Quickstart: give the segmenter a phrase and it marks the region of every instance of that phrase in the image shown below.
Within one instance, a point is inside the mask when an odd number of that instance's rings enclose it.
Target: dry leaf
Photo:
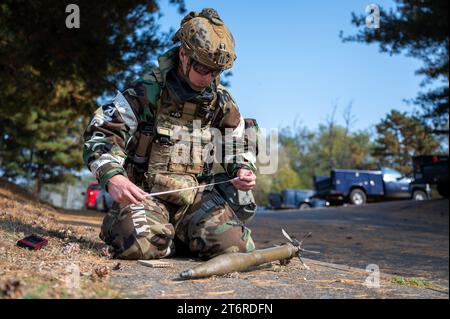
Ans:
[[[101,266],[99,267],[95,267],[93,272],[91,276],[91,278],[93,281],[105,279],[109,274],[109,268],[106,266]]]
[[[74,243],[70,242],[66,244],[65,244],[63,248],[63,253],[68,254],[76,253],[80,251],[80,247],[78,243]]]
[[[20,298],[24,293],[24,288],[22,282],[18,280],[7,280],[6,282],[2,283],[0,283],[0,297],[3,297],[15,299]]]

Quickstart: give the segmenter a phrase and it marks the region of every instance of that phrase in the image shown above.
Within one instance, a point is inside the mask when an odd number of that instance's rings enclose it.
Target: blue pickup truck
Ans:
[[[267,208],[272,210],[283,209],[297,209],[304,210],[312,208],[325,207],[329,206],[329,203],[327,201],[320,199],[314,197],[315,193],[313,190],[284,189],[281,193],[274,193],[276,192],[269,193],[268,198],[269,204]]]
[[[387,168],[382,168],[379,170],[357,170],[335,169],[331,170],[331,176],[314,176],[314,182],[316,193],[316,197],[322,198],[334,203],[348,202],[354,205],[360,205],[364,204],[369,200],[413,199],[416,200],[423,200],[431,197],[431,190],[429,185],[425,183],[417,183],[412,179],[404,176],[399,172],[393,169]]]

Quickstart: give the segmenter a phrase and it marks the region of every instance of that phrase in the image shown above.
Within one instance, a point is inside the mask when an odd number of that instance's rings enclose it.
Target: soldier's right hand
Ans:
[[[122,175],[116,175],[109,179],[107,186],[109,195],[110,194],[114,201],[123,204],[138,204],[143,201],[148,194],[138,187],[133,183],[126,177]]]

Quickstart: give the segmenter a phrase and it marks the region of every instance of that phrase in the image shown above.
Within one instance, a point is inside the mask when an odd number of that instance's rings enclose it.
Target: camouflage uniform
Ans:
[[[211,164],[200,162],[173,162],[174,144],[173,129],[180,127],[192,133],[194,128],[189,122],[198,119],[201,123],[200,130],[203,135],[210,128],[217,128],[224,134],[228,128],[236,139],[222,142],[223,149],[238,148],[237,144],[244,144],[243,130],[248,124],[240,115],[237,105],[227,90],[219,83],[219,76],[202,92],[191,92],[177,75],[179,47],[174,47],[159,58],[159,67],[153,69],[121,92],[110,102],[97,109],[85,133],[84,161],[104,188],[109,179],[119,173],[125,176],[148,193],[210,183],[214,178],[211,174]],[[203,187],[197,191],[188,191],[148,198],[139,205],[126,205],[114,203],[113,208],[104,219],[99,237],[114,248],[116,258],[129,259],[150,259],[166,257],[173,254],[175,249],[174,241],[175,236],[200,258],[208,258],[226,252],[249,252],[255,248],[249,229],[243,223],[253,215],[255,207],[251,193],[238,191],[230,183],[217,187]],[[247,148],[229,157],[223,167],[225,173],[216,175],[215,180],[222,180],[234,177],[241,167],[256,171],[254,156]],[[192,143],[187,147],[189,159],[198,155]],[[231,67],[234,57],[226,57],[219,62]],[[209,20],[219,24],[218,16],[208,16]],[[203,136],[200,144],[204,147]],[[202,23],[209,22],[201,18]],[[221,42],[220,49],[225,47]]]

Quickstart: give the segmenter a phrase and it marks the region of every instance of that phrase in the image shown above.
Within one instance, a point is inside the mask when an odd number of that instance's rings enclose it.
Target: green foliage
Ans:
[[[298,188],[300,185],[300,181],[299,177],[293,169],[288,165],[283,165],[285,166],[280,167],[277,174],[276,178],[273,183],[272,186],[272,190],[276,192],[281,192],[283,189],[288,188]]]
[[[294,125],[281,130],[279,137],[279,167],[277,173],[270,175],[258,175],[255,193],[255,198],[258,204],[263,205],[267,204],[267,196],[269,192],[279,192],[285,188],[304,189],[314,189],[313,176],[329,175],[331,169],[335,168],[352,169],[377,169],[381,166],[391,167],[407,175],[412,174],[412,156],[439,153],[444,153],[436,136],[429,134],[427,129],[420,119],[415,116],[393,110],[376,125],[376,136],[372,137],[368,130],[351,132],[348,125],[344,126],[336,125],[333,119],[321,125],[314,131],[300,125]]]
[[[423,287],[430,287],[434,285],[430,282],[426,280],[418,278],[408,278],[396,276],[391,279],[391,282],[395,284],[406,286]]]
[[[405,174],[412,174],[412,156],[433,154],[439,151],[439,143],[434,136],[428,133],[426,128],[419,118],[393,110],[376,126],[377,135],[376,144],[372,155],[377,159],[382,166],[387,166],[392,167]]]
[[[255,189],[253,191],[254,196],[255,200],[258,205],[266,206],[268,204],[268,200],[267,195],[271,192],[273,180],[273,175],[267,175],[257,174],[257,181]]]
[[[371,155],[373,145],[368,131],[350,132],[349,127],[337,126],[332,119],[326,124],[322,124],[314,131],[297,124],[282,129],[279,134],[279,163],[278,170],[275,174],[269,175],[258,174],[255,192],[255,198],[258,204],[263,205],[267,204],[267,196],[269,192],[279,192],[285,188],[302,189],[314,189],[313,180],[313,175],[329,175],[331,168],[369,169],[377,167],[376,163]]]
[[[160,53],[170,45],[170,34],[159,32],[158,18],[159,10],[157,1],[135,0],[118,2],[81,0],[76,2],[80,9],[80,29],[67,29],[65,21],[68,14],[64,11],[69,2],[50,0],[37,1],[7,0],[0,3],[0,88],[0,168],[0,172],[7,177],[19,177],[38,180],[37,190],[42,182],[47,183],[59,182],[67,177],[67,173],[81,168],[82,135],[87,119],[96,107],[96,98],[113,91],[122,86],[128,78],[132,78],[150,65]],[[169,1],[178,6],[180,13],[185,11],[184,0]]]
[[[29,181],[36,179],[36,191],[40,190],[42,183],[54,183],[72,180],[71,172],[81,169],[83,165],[81,148],[82,142],[81,136],[87,120],[70,109],[64,110],[45,111],[39,110],[31,110],[29,120],[23,118],[20,112],[11,118],[16,122],[23,123],[15,132],[4,139],[7,143],[2,144],[2,167],[5,171],[4,176],[9,178],[26,177]]]
[[[396,0],[398,6],[393,10],[388,11],[381,9],[381,15],[380,28],[376,29],[366,28],[364,15],[358,16],[352,13],[352,23],[359,28],[359,32],[353,36],[342,37],[344,41],[353,41],[365,43],[378,43],[381,51],[393,54],[400,54],[404,52],[408,55],[423,60],[424,66],[416,72],[425,76],[423,84],[440,83],[427,92],[420,93],[414,103],[421,106],[425,117],[429,119],[437,126],[448,124],[449,118],[449,37],[448,33],[449,25],[449,5],[447,0]]]
[[[300,178],[299,187],[308,189],[313,188],[313,175],[328,175],[331,168],[342,168],[365,169],[374,167],[373,159],[370,155],[372,145],[369,132],[365,131],[351,132],[348,129],[338,125],[321,124],[316,132],[310,131],[305,127],[289,128],[285,128],[280,135],[280,143],[289,157],[290,165]]]

